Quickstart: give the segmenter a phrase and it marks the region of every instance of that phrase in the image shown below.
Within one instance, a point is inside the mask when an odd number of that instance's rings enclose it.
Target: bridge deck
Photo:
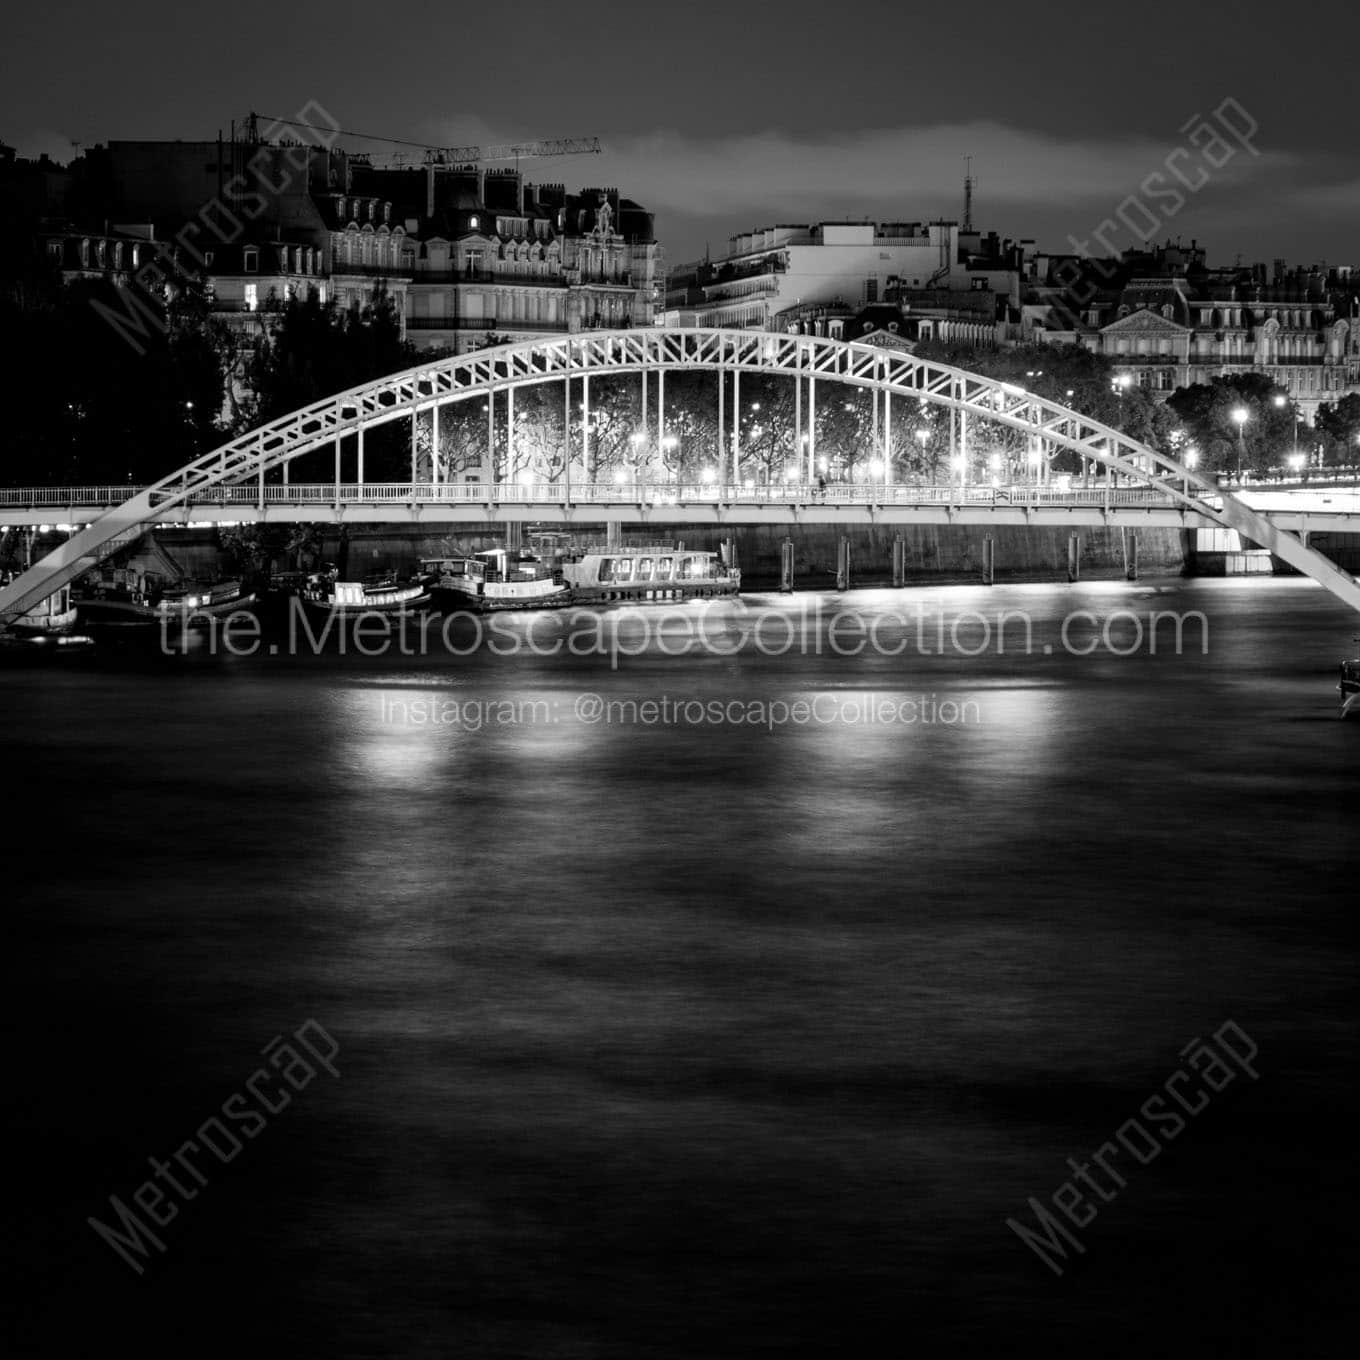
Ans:
[[[1062,491],[1036,486],[985,487],[880,485],[758,486],[587,484],[568,488],[560,484],[393,484],[223,485],[166,511],[156,523],[180,525],[264,522],[545,523],[770,524],[948,524],[1194,528],[1216,523],[1156,488],[1093,486]],[[85,523],[141,492],[141,487],[0,488],[0,521],[10,525],[68,526]],[[1360,531],[1360,490],[1331,488],[1244,493],[1247,503],[1267,512],[1278,526],[1295,531]]]

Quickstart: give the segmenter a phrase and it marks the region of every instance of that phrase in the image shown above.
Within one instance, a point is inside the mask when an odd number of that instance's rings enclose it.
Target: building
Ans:
[[[680,267],[669,277],[666,294],[665,325],[784,330],[802,309],[825,307],[860,309],[890,300],[905,307],[918,294],[923,307],[935,307],[943,320],[950,308],[940,308],[939,298],[980,291],[1004,298],[1017,310],[1032,242],[1013,243],[945,221],[926,223],[827,222],[764,228],[732,237],[727,254]],[[975,320],[977,306],[963,308]]]
[[[407,337],[420,348],[456,352],[543,334],[653,325],[660,298],[663,253],[655,238],[652,215],[614,188],[590,188],[569,195],[562,184],[531,185],[516,171],[428,165],[413,169],[382,169],[356,158],[349,164],[348,191],[323,196],[333,283],[342,303],[350,299],[350,279],[363,286],[375,277],[400,281]]]
[[[1105,262],[1070,261],[1060,276],[1074,281],[1031,299],[1023,310],[1026,334],[1038,342],[1079,344],[1106,357],[1135,382],[1163,396],[1185,386],[1242,374],[1261,374],[1284,390],[1310,422],[1322,402],[1333,402],[1360,387],[1360,284],[1351,268],[1290,269],[1277,260],[1269,280],[1263,265],[1209,269],[1203,252],[1194,241],[1189,249],[1170,244]]]

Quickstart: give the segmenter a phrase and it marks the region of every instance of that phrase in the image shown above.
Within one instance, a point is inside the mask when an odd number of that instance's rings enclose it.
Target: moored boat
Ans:
[[[32,640],[55,640],[72,633],[77,620],[77,611],[71,601],[70,586],[63,586],[10,623],[9,627],[16,635]]]
[[[1354,713],[1360,714],[1360,657],[1341,662],[1339,685],[1341,708],[1340,717],[1345,718]]]
[[[740,593],[740,570],[725,564],[719,553],[670,545],[563,547],[560,568],[575,600],[584,603],[601,602],[660,603],[680,599],[730,597]]]
[[[430,603],[430,588],[425,577],[402,581],[388,574],[361,581],[339,581],[334,572],[309,575],[296,596],[308,611],[343,619],[375,614],[398,616],[418,611]]]
[[[463,557],[422,560],[421,567],[434,579],[433,592],[436,604],[442,608],[488,611],[553,608],[570,603],[573,595],[556,563],[535,553],[500,547]]]
[[[159,627],[174,631],[203,628],[254,603],[254,594],[244,590],[239,579],[206,582],[183,579],[161,587],[152,577],[130,569],[112,568],[88,573],[78,584],[74,599],[80,626],[102,629]]]

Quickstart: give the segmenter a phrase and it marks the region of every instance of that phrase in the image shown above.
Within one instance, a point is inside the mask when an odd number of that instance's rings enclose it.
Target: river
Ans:
[[[591,650],[588,618],[524,616],[477,640],[466,622],[423,655],[228,655],[201,642],[170,658],[125,648],[0,670],[11,1014],[7,1122],[16,1132],[6,1258],[12,1356],[251,1354],[332,1357],[715,1357],[811,1355],[1349,1355],[1357,1320],[1356,937],[1360,723],[1338,723],[1335,670],[1358,628],[1345,607],[1300,580],[1168,581],[853,592],[610,616]],[[1061,1260],[1015,1231],[1132,1117],[1216,1030],[1256,1050],[1145,1163],[1124,1148]],[[120,1250],[88,1220],[118,1226],[113,1196],[151,1226],[160,1244]],[[1152,610],[1200,616],[1178,650],[1137,635]],[[288,1087],[262,1050],[301,1028],[313,1046]],[[998,653],[988,630],[1005,610],[1032,620],[1030,647]],[[272,1100],[252,1128],[222,1109],[253,1080]],[[189,1139],[194,1168],[133,1195]]]

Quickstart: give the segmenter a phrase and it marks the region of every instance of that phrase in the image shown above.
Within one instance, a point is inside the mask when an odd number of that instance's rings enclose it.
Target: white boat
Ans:
[[[433,590],[436,602],[442,608],[468,608],[483,611],[538,609],[558,607],[572,601],[573,595],[556,563],[534,553],[500,547],[460,558],[422,559],[421,569],[434,578]]]
[[[424,578],[400,582],[388,575],[362,582],[340,581],[331,572],[311,575],[299,593],[302,604],[311,611],[349,618],[374,613],[396,615],[408,613],[427,605],[431,599],[429,587]]]
[[[15,634],[32,639],[57,639],[72,632],[77,620],[77,611],[71,600],[69,586],[63,586],[9,624]]]
[[[638,545],[618,546],[596,545],[562,551],[561,572],[575,600],[582,602],[661,602],[679,599],[736,596],[740,591],[740,570],[727,566],[717,552],[689,549],[674,545]]]

